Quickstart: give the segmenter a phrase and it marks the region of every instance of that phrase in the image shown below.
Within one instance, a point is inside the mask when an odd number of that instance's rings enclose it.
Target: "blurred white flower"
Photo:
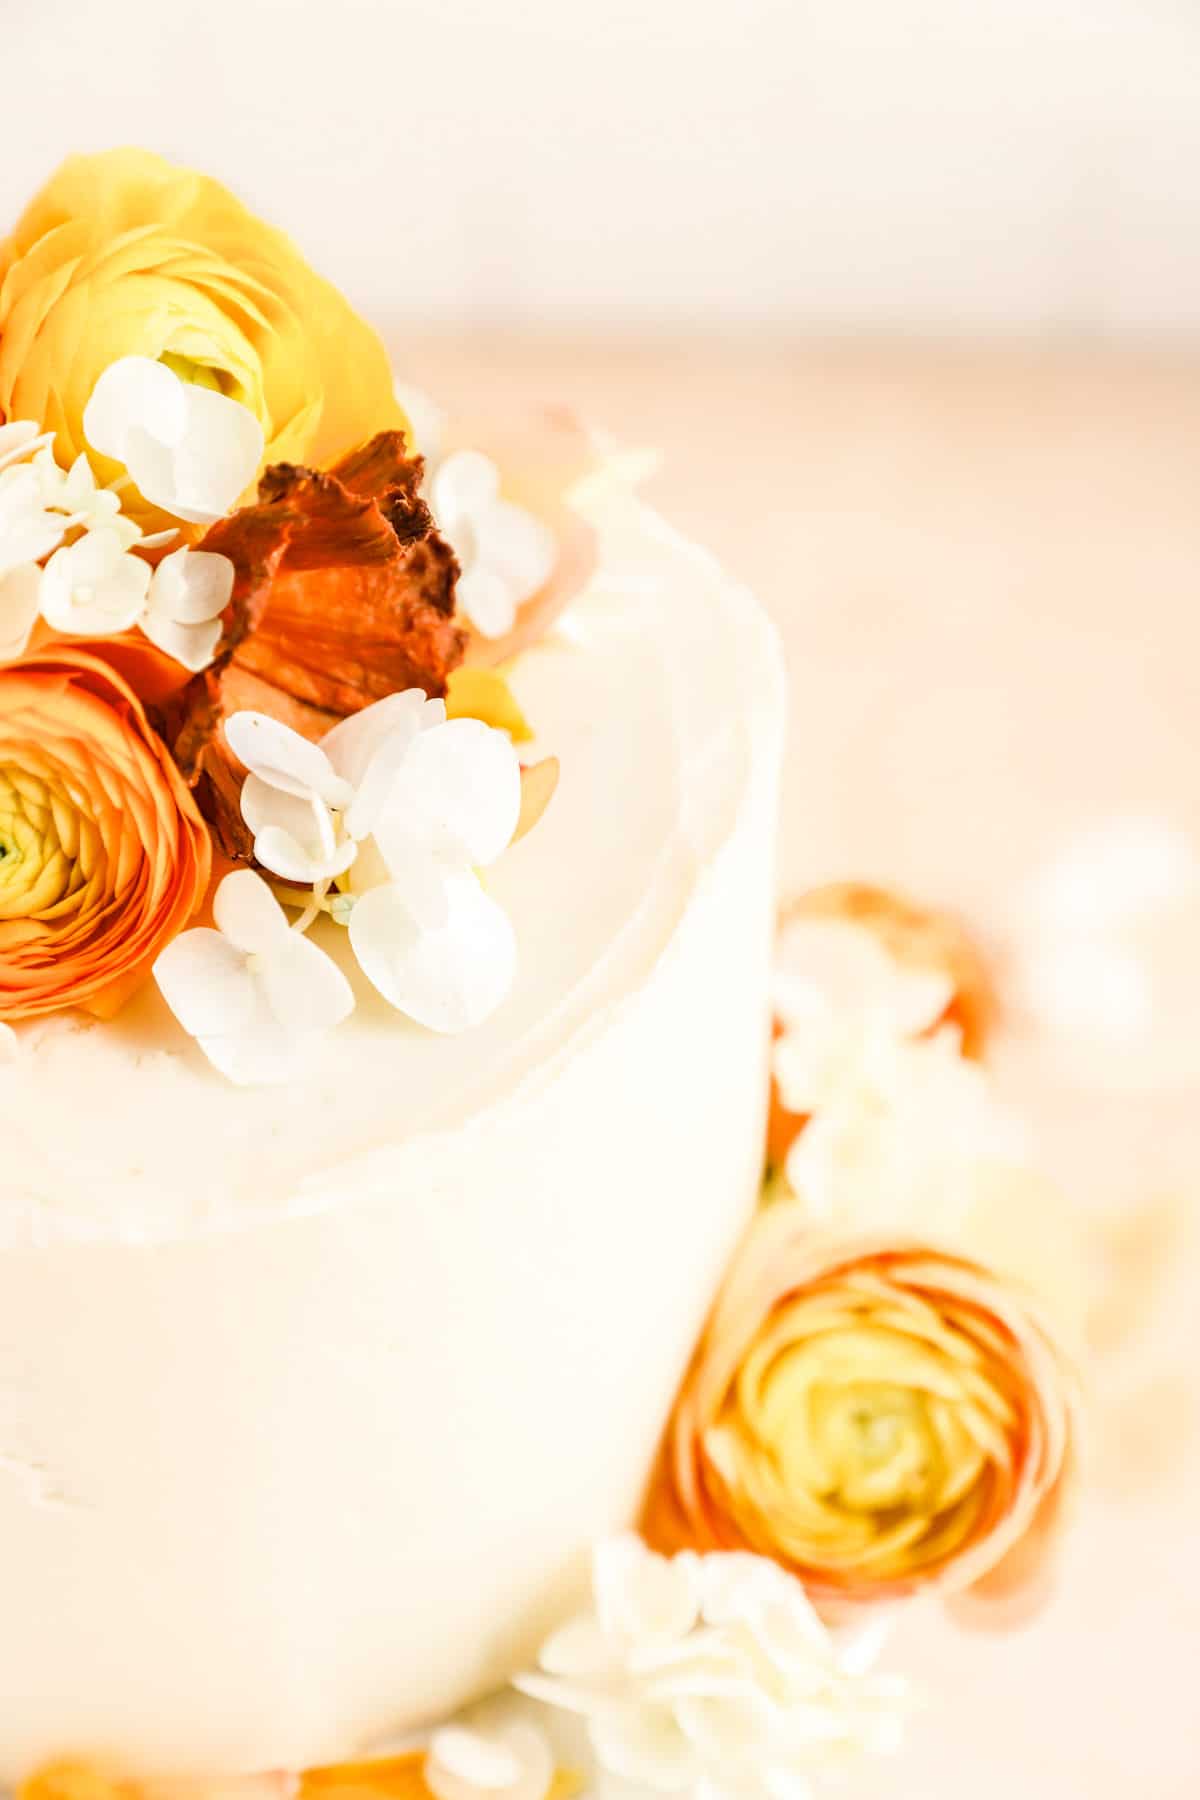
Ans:
[[[594,1557],[593,1608],[552,1636],[541,1652],[539,1671],[517,1677],[517,1689],[547,1704],[584,1717],[596,1759],[606,1771],[656,1793],[687,1793],[701,1800],[738,1800],[775,1795],[802,1800],[821,1776],[837,1774],[864,1753],[891,1752],[900,1742],[906,1707],[903,1683],[864,1672],[862,1644],[843,1654],[795,1579],[769,1560],[742,1553],[659,1557],[630,1534],[600,1544]]]
[[[932,1030],[953,997],[953,979],[941,971],[910,968],[896,959],[874,933],[849,921],[797,917],[782,930],[777,952],[774,982],[776,1012],[783,1029],[774,1049],[774,1073],[786,1110],[809,1118],[787,1154],[787,1183],[817,1217],[863,1226],[920,1221],[926,1229],[955,1226],[972,1205],[974,1173],[985,1164],[1011,1160],[1022,1152],[1020,1133],[995,1100],[989,1079],[978,1065],[964,1058],[955,1029]]]
[[[501,472],[493,460],[477,450],[467,448],[443,454],[444,416],[434,401],[419,389],[398,383],[395,393],[411,421],[416,447],[426,460],[424,492],[440,531],[454,549],[462,570],[456,589],[457,605],[484,637],[500,638],[512,630],[519,608],[537,594],[553,574],[558,552],[555,536],[535,514],[503,497]]]
[[[141,356],[126,356],[111,363],[98,379],[84,412],[83,429],[92,449],[123,464],[145,500],[177,518],[204,525],[224,516],[255,479],[264,451],[263,427],[249,409],[217,391],[183,380],[164,364]]]
[[[543,1734],[528,1720],[505,1717],[502,1708],[494,1704],[474,1717],[445,1726],[433,1734],[423,1771],[425,1782],[437,1800],[545,1800],[552,1789],[556,1770],[552,1752]]]
[[[476,871],[491,864],[511,842],[521,811],[520,763],[508,735],[467,717],[446,722],[444,706],[415,689],[383,700],[338,724],[316,746],[264,714],[235,713],[226,724],[227,742],[248,771],[241,798],[242,813],[255,838],[255,857],[264,867],[290,881],[318,887],[337,880],[345,891],[342,908],[354,953],[365,975],[392,1005],[433,1030],[456,1033],[481,1022],[508,992],[515,964],[515,940],[505,912],[484,892]]]
[[[218,1069],[237,1085],[281,1083],[303,1068],[314,1037],[344,1020],[354,1008],[353,991],[335,963],[300,933],[290,929],[285,914],[262,879],[247,869],[225,876],[213,898],[214,929],[202,927],[182,932],[164,950],[153,967],[157,983],[172,1013]]]
[[[907,1225],[925,1232],[955,1231],[975,1206],[979,1184],[988,1182],[997,1165],[1021,1162],[1025,1154],[1024,1133],[997,1100],[985,1070],[962,1056],[958,1033],[949,1027],[926,1039],[904,1041],[879,1034],[861,1038],[856,1051],[832,1070],[809,1119],[789,1150],[785,1166],[788,1184],[818,1219],[856,1228]],[[784,1039],[777,1046],[781,1091],[787,1094],[788,1059]]]
[[[501,474],[494,462],[479,451],[461,450],[437,464],[428,480],[429,504],[440,529],[455,551],[462,571],[455,591],[458,604],[482,635],[498,639],[512,630],[519,609],[545,585],[554,569],[557,552],[554,534],[532,513],[501,497]]]

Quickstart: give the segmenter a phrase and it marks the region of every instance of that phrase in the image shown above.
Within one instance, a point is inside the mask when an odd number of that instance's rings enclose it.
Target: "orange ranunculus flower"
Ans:
[[[0,1020],[30,1019],[75,1006],[104,1016],[114,1012],[145,974],[157,954],[200,908],[212,868],[210,837],[187,787],[132,691],[110,665],[81,647],[64,642],[0,668]]]
[[[800,1578],[815,1600],[833,1612],[855,1603],[887,1602],[929,1588],[1007,1598],[1037,1572],[1074,1462],[1075,1377],[1034,1304],[1020,1289],[968,1258],[912,1242],[835,1241],[815,1233],[798,1202],[782,1202],[760,1213],[707,1328],[674,1413],[648,1505],[646,1536],[659,1549],[745,1549],[773,1557]]]
[[[382,342],[333,286],[313,272],[287,236],[259,220],[218,182],[140,150],[124,149],[67,159],[0,246],[0,419],[31,419],[57,433],[56,454],[66,467],[85,448],[82,415],[97,379],[110,364],[128,354],[164,361],[183,377],[216,388],[250,408],[264,428],[265,462],[300,461],[324,467],[382,429],[405,426]],[[169,523],[135,498],[125,506],[141,522]],[[118,468],[95,458],[101,477],[111,480]]]

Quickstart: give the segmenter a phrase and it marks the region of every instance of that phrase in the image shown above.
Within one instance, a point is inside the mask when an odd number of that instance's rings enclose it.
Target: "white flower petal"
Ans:
[[[179,535],[179,528],[168,528],[161,531],[144,535],[139,534],[138,541],[140,548],[145,551],[155,550],[164,547],[174,541]]]
[[[12,1027],[5,1023],[0,1023],[0,1065],[13,1062],[18,1058],[20,1049],[19,1040],[16,1033]]]
[[[241,951],[248,955],[265,956],[272,954],[289,936],[287,917],[264,880],[252,871],[243,869],[227,875],[219,884],[213,898],[213,916],[219,931]]]
[[[358,844],[349,839],[331,845],[323,854],[311,854],[303,843],[281,828],[268,825],[255,838],[254,851],[256,860],[264,867],[287,881],[310,885],[331,881],[343,874],[353,865],[358,853]]]
[[[651,1788],[657,1792],[682,1792],[692,1787],[700,1773],[699,1763],[686,1737],[669,1709],[635,1705],[599,1712],[590,1722],[589,1734],[600,1765],[625,1780]]]
[[[516,948],[512,925],[503,910],[486,895],[475,877],[466,872],[447,880],[448,918],[440,928],[423,930],[393,885],[376,888],[359,899],[350,918],[349,933],[354,953],[365,975],[390,1004],[433,1031],[454,1033],[475,1027],[490,1015],[509,992],[515,968]]]
[[[0,575],[27,562],[39,562],[58,548],[64,535],[64,520],[60,517],[45,513],[37,506],[6,506],[0,507]]]
[[[188,410],[184,385],[167,366],[142,356],[129,356],[116,360],[99,377],[83,414],[83,429],[87,441],[96,452],[128,465],[131,433],[139,431],[168,449],[179,442],[187,426]]]
[[[499,638],[511,631],[517,617],[518,599],[513,587],[498,571],[480,563],[464,572],[456,586],[456,599],[460,611],[467,616],[479,632],[486,637]]]
[[[466,717],[420,732],[391,784],[385,806],[374,823],[374,835],[387,864],[396,871],[412,856],[426,854],[442,861],[487,866],[509,845],[519,817],[521,793],[519,760],[508,735]]]
[[[417,387],[397,381],[394,387],[395,396],[411,425],[411,440],[408,446],[410,452],[415,449],[431,465],[438,456],[445,424],[445,413],[430,396]]]
[[[344,1020],[354,1009],[354,994],[349,982],[333,960],[299,932],[289,931],[284,939],[263,958],[258,978],[273,1016],[287,1033],[300,1036],[333,1027]]]
[[[665,1558],[650,1551],[632,1532],[603,1542],[595,1551],[593,1563],[597,1610],[602,1628],[610,1636],[629,1643],[671,1643],[690,1632],[698,1620],[698,1595],[691,1561]]]
[[[42,434],[37,422],[16,420],[0,425],[0,471],[13,462],[27,458],[43,445],[53,442],[53,433]]]
[[[0,576],[0,662],[11,660],[22,654],[27,645],[40,610],[43,572],[35,563],[18,564]]]
[[[213,661],[224,630],[222,622],[218,617],[204,624],[190,625],[178,624],[153,613],[147,613],[139,622],[144,633],[156,646],[190,672],[197,673],[208,667]]]
[[[314,793],[331,806],[345,805],[354,797],[352,788],[336,774],[323,750],[280,722],[258,712],[242,710],[225,721],[226,739],[235,756],[250,771],[281,792],[304,798]]]
[[[467,449],[453,453],[438,465],[430,484],[430,504],[435,517],[448,532],[452,532],[456,521],[489,506],[499,496],[500,476],[495,463],[481,452]]]
[[[225,515],[254,481],[262,459],[265,441],[261,423],[247,407],[214,390],[184,383],[187,409],[185,432],[175,448],[173,467],[174,492],[166,510],[190,522],[206,523]]]
[[[54,553],[45,569],[41,594],[42,614],[53,629],[64,634],[112,635],[131,628],[141,619],[151,572],[144,560],[123,550],[117,533],[101,528]]]
[[[412,688],[388,696],[339,722],[321,739],[321,748],[338,774],[355,788],[361,783],[374,756],[388,741],[397,736],[407,742],[419,726],[428,701],[422,689]]]
[[[183,547],[164,558],[155,571],[149,588],[148,603],[150,612],[179,625],[194,626],[211,622],[224,611],[232,594],[235,572],[232,560],[218,553],[191,550]]]
[[[497,500],[477,526],[480,558],[485,565],[499,574],[511,590],[518,605],[525,603],[546,583],[553,571],[557,556],[557,545],[554,535],[536,515],[507,501]]]
[[[254,851],[257,862],[283,879],[309,885],[331,880],[347,871],[357,858],[358,845],[350,839],[339,842],[332,813],[314,793],[302,798],[273,788],[258,776],[250,773],[243,784],[240,799],[241,815],[255,837]]]
[[[554,1778],[554,1758],[543,1734],[527,1720],[507,1718],[495,1723],[495,1704],[465,1723],[451,1724],[434,1733],[423,1771],[426,1784],[439,1800],[533,1800],[544,1800]]]
[[[539,1657],[540,1666],[548,1674],[567,1677],[595,1675],[609,1675],[619,1670],[621,1663],[612,1643],[594,1614],[588,1613],[577,1617],[555,1631],[542,1647]]]
[[[166,946],[154,964],[154,976],[166,1002],[183,1028],[194,1037],[215,1033],[235,1034],[249,1023],[257,1005],[254,979],[248,970],[245,955],[219,931],[201,927],[182,932]]]

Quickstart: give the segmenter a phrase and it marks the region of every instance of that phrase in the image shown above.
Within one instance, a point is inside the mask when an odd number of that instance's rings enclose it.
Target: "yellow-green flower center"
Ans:
[[[10,764],[0,765],[0,921],[35,920],[50,923],[71,914],[88,901],[105,874],[105,855],[93,822],[59,783]]]
[[[210,364],[176,352],[163,351],[158,360],[184,382],[214,391],[244,402],[244,388],[231,373],[218,365]]]
[[[745,1359],[736,1384],[706,1440],[707,1453],[748,1542],[782,1551],[799,1565],[852,1567],[879,1578],[939,1560],[966,1539],[986,1502],[991,1480],[1011,1473],[1016,1412],[989,1345],[950,1307],[944,1317],[915,1296],[884,1292],[872,1282],[850,1279],[843,1290],[800,1296],[779,1309]]]

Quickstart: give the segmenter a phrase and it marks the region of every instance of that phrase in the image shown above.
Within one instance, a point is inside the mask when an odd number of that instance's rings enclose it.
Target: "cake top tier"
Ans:
[[[556,758],[562,782],[543,820],[486,872],[487,896],[512,924],[517,952],[514,980],[493,1011],[464,1033],[437,1033],[395,1011],[357,966],[346,930],[323,911],[308,938],[348,982],[355,1007],[336,1030],[304,1037],[302,1057],[281,1082],[232,1084],[179,1027],[155,982],[144,982],[115,1017],[99,1020],[72,1009],[20,1025],[17,1054],[0,1064],[0,1092],[6,1117],[6,1176],[0,1234],[9,1243],[105,1238],[151,1241],[240,1226],[284,1211],[320,1208],[385,1184],[435,1182],[444,1157],[472,1155],[470,1125],[530,1084],[550,1081],[566,1050],[635,998],[740,815],[754,737],[780,730],[781,674],[771,631],[748,596],[637,501],[614,458],[577,493],[576,516],[594,546],[594,567],[561,625],[523,651],[509,667],[507,698],[535,736],[519,752],[535,769]]]

